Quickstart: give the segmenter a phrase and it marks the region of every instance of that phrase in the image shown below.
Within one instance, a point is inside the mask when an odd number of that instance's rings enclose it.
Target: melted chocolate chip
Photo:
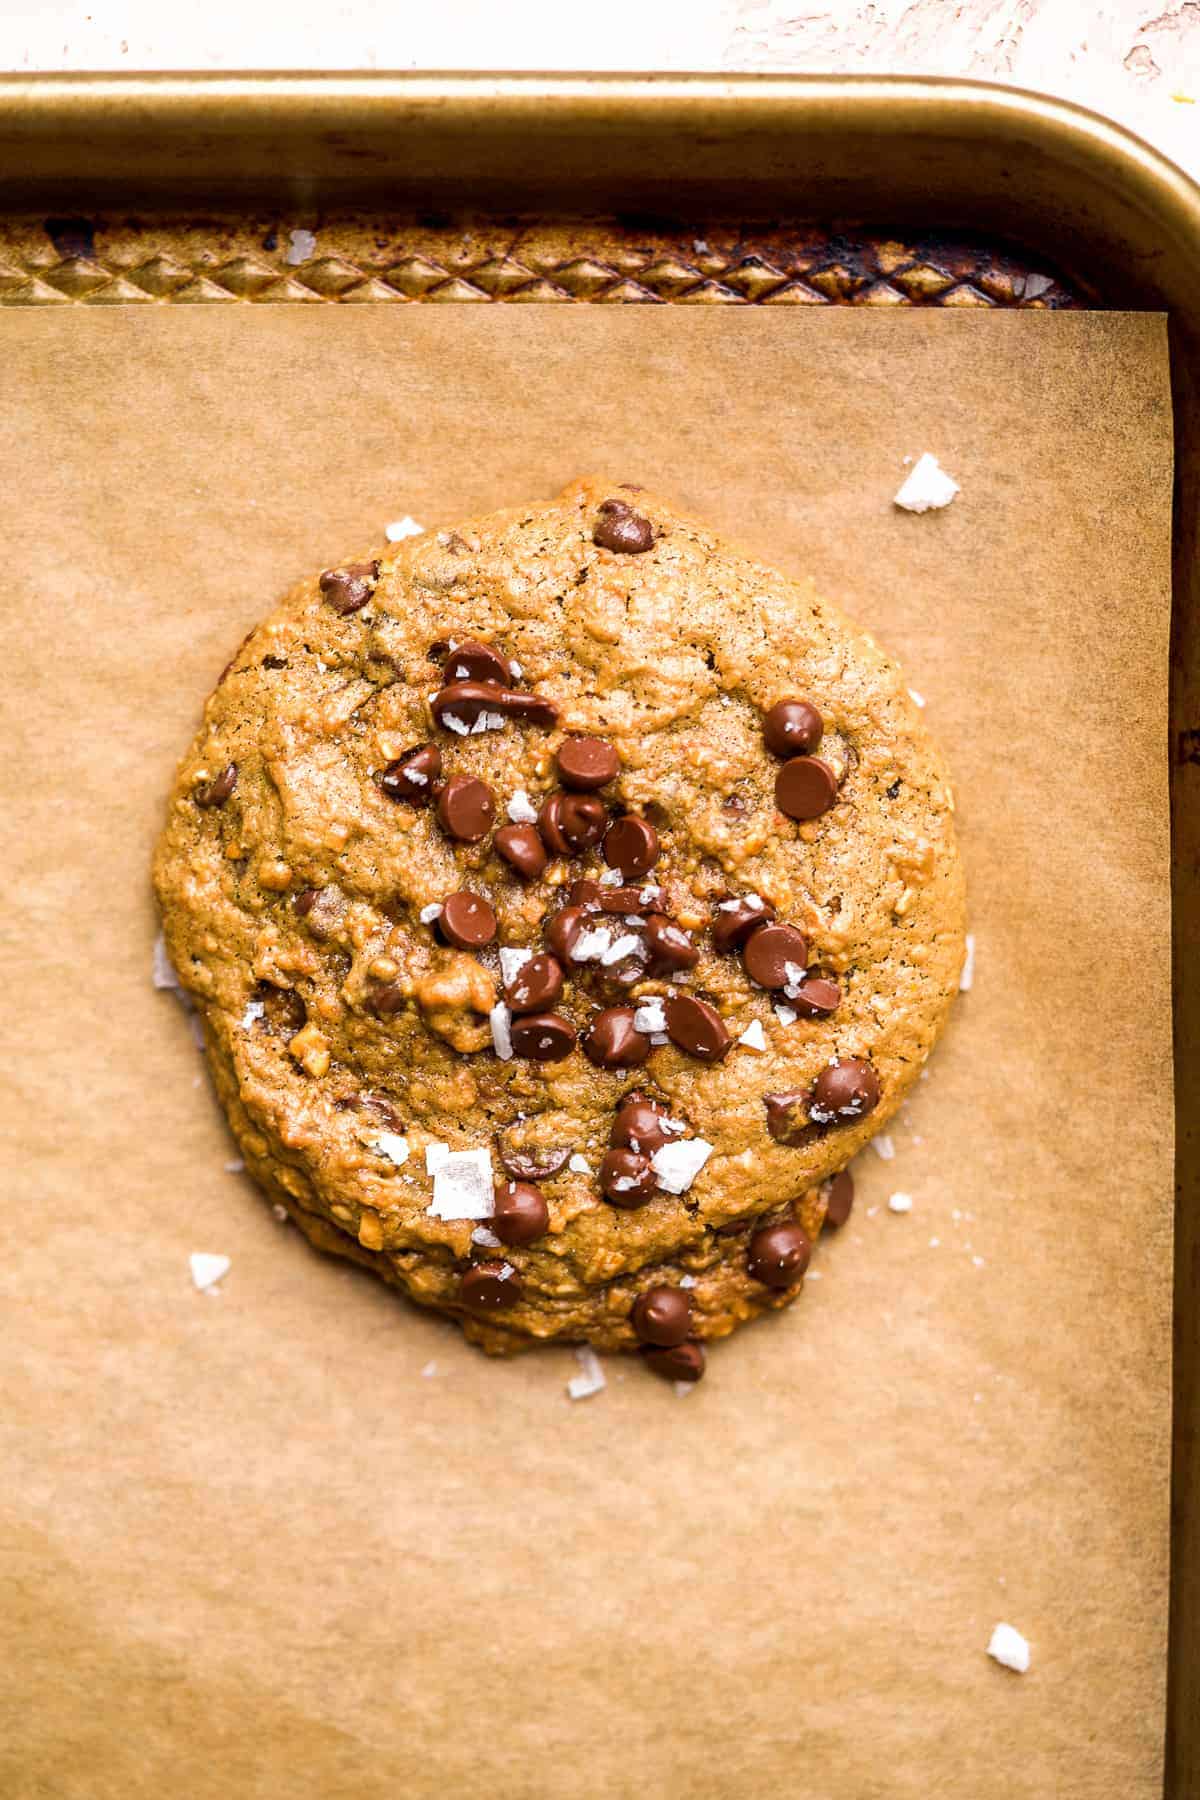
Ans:
[[[306,920],[308,929],[312,935],[320,941],[324,941],[334,935],[346,907],[346,897],[335,884],[321,888],[309,887],[298,892],[293,902],[293,909],[298,916]]]
[[[696,1342],[687,1342],[670,1347],[647,1347],[641,1354],[648,1369],[665,1379],[676,1381],[696,1382],[702,1378],[705,1368],[705,1353],[702,1345]]]
[[[590,1061],[602,1068],[636,1067],[645,1062],[651,1049],[649,1037],[637,1030],[634,1024],[634,1009],[630,1007],[614,1007],[603,1010],[593,1020],[584,1037],[583,1048]]]
[[[474,681],[456,681],[445,686],[435,695],[431,705],[433,715],[439,724],[444,725],[448,714],[460,724],[470,727],[485,713],[515,718],[548,728],[558,721],[558,709],[553,703],[541,696],[507,688],[494,683]]]
[[[763,723],[763,735],[767,748],[776,756],[787,758],[810,754],[818,747],[823,733],[823,720],[816,708],[806,701],[798,699],[782,699],[766,713]]]
[[[634,1303],[630,1317],[635,1334],[642,1343],[662,1348],[676,1347],[686,1341],[691,1321],[691,1298],[686,1290],[657,1284],[643,1292]]]
[[[752,980],[767,989],[781,989],[796,979],[807,963],[808,945],[802,933],[792,926],[770,923],[762,926],[750,935],[743,948],[742,957],[746,971]]]
[[[612,1204],[627,1210],[636,1209],[647,1203],[657,1192],[656,1176],[649,1157],[627,1148],[617,1148],[607,1151],[601,1161],[599,1178],[602,1191]]]
[[[438,932],[448,944],[463,950],[476,950],[491,942],[495,936],[497,927],[495,913],[486,898],[467,890],[462,890],[448,896],[443,903],[442,911],[436,922]]]
[[[367,1006],[378,1018],[387,1018],[400,1013],[407,1006],[409,997],[398,983],[391,983],[374,987],[368,997]]]
[[[379,575],[380,565],[376,560],[328,570],[322,573],[319,579],[319,588],[324,599],[339,615],[346,616],[362,609],[370,599]]]
[[[445,683],[472,682],[495,684],[506,688],[513,680],[510,661],[488,644],[468,638],[457,643],[447,656],[444,671]]]
[[[678,1047],[697,1060],[708,1063],[720,1062],[727,1055],[733,1041],[720,1016],[712,1006],[690,995],[672,995],[666,1000],[664,1008],[668,1035]]]
[[[515,1272],[507,1263],[478,1263],[468,1269],[461,1279],[459,1291],[462,1302],[476,1310],[485,1312],[505,1310],[516,1304],[522,1296],[521,1284]]]
[[[583,791],[593,791],[603,787],[613,780],[619,772],[619,758],[613,744],[599,738],[585,736],[567,739],[559,748],[556,757],[560,779],[566,788]]]
[[[506,1173],[515,1179],[535,1182],[551,1178],[565,1167],[572,1153],[569,1148],[510,1148],[498,1143],[497,1149],[500,1162]]]
[[[547,863],[546,850],[535,827],[528,824],[510,824],[497,829],[493,840],[496,850],[523,880],[535,880],[544,870]]]
[[[594,909],[602,907],[602,897],[605,891],[598,881],[588,878],[581,878],[572,882],[568,890],[568,896],[572,905]]]
[[[764,1095],[767,1127],[772,1138],[781,1143],[793,1147],[810,1141],[818,1135],[817,1129],[808,1122],[807,1111],[808,1094],[805,1090],[795,1089],[777,1093]]]
[[[477,842],[485,837],[495,817],[496,803],[491,790],[482,781],[456,774],[441,788],[437,801],[437,816],[443,828],[451,837],[464,842]]]
[[[811,1254],[811,1244],[803,1229],[796,1223],[782,1222],[761,1228],[752,1235],[748,1246],[747,1269],[751,1278],[773,1289],[785,1289],[799,1281],[808,1267]]]
[[[562,964],[552,955],[540,953],[531,957],[505,986],[505,1001],[514,1014],[525,1014],[544,1011],[552,1008],[561,995],[564,983]]]
[[[525,1245],[543,1236],[549,1224],[549,1210],[545,1199],[539,1188],[528,1181],[516,1180],[501,1185],[496,1189],[493,1216],[490,1222],[492,1231],[506,1246]]]
[[[654,542],[653,528],[649,520],[633,511],[627,503],[618,499],[609,499],[601,503],[597,522],[593,532],[593,542],[598,546],[621,554],[639,554],[650,550]]]
[[[570,961],[572,951],[586,923],[587,914],[583,905],[572,905],[560,909],[547,920],[543,934],[548,946],[564,964]]]
[[[854,1182],[849,1170],[842,1170],[833,1177],[828,1187],[826,1211],[824,1223],[826,1227],[836,1229],[842,1227],[850,1217],[854,1198]]]
[[[657,860],[659,853],[659,839],[655,828],[646,819],[630,814],[615,820],[609,827],[603,841],[603,857],[608,866],[617,868],[628,879],[636,879],[647,873]]]
[[[776,917],[775,907],[757,895],[745,895],[719,904],[713,916],[712,935],[714,949],[720,954],[728,954],[742,947],[753,932]]]
[[[811,1018],[827,1016],[833,1013],[840,1003],[841,993],[837,984],[830,979],[814,975],[805,977],[798,985],[794,993],[788,996],[788,1002],[802,1017]]]
[[[514,1017],[510,1032],[513,1051],[516,1056],[540,1062],[560,1061],[569,1055],[576,1043],[576,1033],[574,1027],[560,1015],[550,1012]]]
[[[231,762],[213,778],[195,789],[192,796],[195,804],[203,808],[221,808],[235,790],[237,779],[237,765]]]
[[[289,1039],[302,1028],[307,1018],[307,1008],[301,996],[293,990],[279,988],[268,983],[260,982],[257,989],[257,996],[264,1008],[264,1015],[268,1028],[272,1033]]]
[[[377,785],[388,799],[420,805],[430,804],[434,796],[434,785],[441,773],[442,759],[438,748],[431,744],[422,744],[405,751],[401,757],[388,763],[376,778]]]
[[[813,819],[827,812],[837,798],[838,786],[837,777],[829,764],[814,756],[793,757],[779,770],[775,785],[775,798],[778,808],[789,817],[802,821]]]
[[[608,815],[603,802],[591,796],[554,792],[543,802],[538,815],[538,830],[548,849],[558,855],[567,855],[594,846],[603,836]]]
[[[629,1148],[650,1156],[664,1144],[672,1140],[672,1135],[664,1129],[662,1121],[668,1115],[665,1106],[647,1096],[635,1093],[625,1097],[620,1104],[611,1130],[610,1141],[613,1147]]]
[[[881,1091],[877,1075],[870,1063],[860,1059],[847,1059],[830,1065],[822,1070],[814,1083],[809,1102],[810,1117],[817,1124],[852,1121],[870,1113],[878,1103]]]
[[[653,968],[662,971],[677,971],[694,967],[699,959],[699,951],[686,931],[663,914],[653,913],[647,918],[645,936]]]
[[[641,898],[643,889],[639,886],[628,886],[608,887],[595,882],[598,904],[602,912],[617,915],[644,912],[646,903]],[[656,893],[662,892],[656,889]]]

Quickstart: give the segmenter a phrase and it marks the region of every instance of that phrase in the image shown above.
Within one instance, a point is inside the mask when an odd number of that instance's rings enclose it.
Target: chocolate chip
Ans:
[[[657,860],[659,853],[659,841],[657,831],[646,819],[630,814],[615,820],[610,826],[604,838],[603,849],[604,860],[611,867],[617,868],[628,879],[635,879],[647,873]]]
[[[695,1342],[687,1342],[670,1347],[645,1348],[641,1353],[646,1366],[657,1375],[672,1381],[696,1382],[702,1378],[705,1368],[705,1353],[702,1346]]]
[[[828,763],[814,756],[800,756],[787,761],[779,771],[775,782],[775,801],[780,810],[788,816],[797,820],[809,820],[822,815],[834,804],[838,789],[837,777]]]
[[[584,1037],[583,1046],[586,1055],[595,1065],[605,1068],[635,1067],[645,1063],[651,1047],[649,1037],[637,1030],[634,1024],[634,1009],[630,1007],[614,1007],[603,1010],[593,1020]]]
[[[552,1008],[562,993],[564,982],[562,966],[553,955],[538,953],[525,962],[505,988],[505,999],[512,1013],[521,1014],[542,1011]]]
[[[497,930],[495,913],[486,898],[466,890],[461,890],[450,895],[444,900],[441,913],[436,922],[438,932],[449,945],[465,950],[476,950],[491,942]]]
[[[388,799],[422,805],[429,804],[434,796],[434,785],[441,773],[442,763],[441,753],[434,744],[422,744],[405,751],[401,757],[388,763],[376,778],[377,785]]]
[[[842,1170],[833,1177],[829,1185],[824,1223],[826,1227],[837,1229],[846,1223],[852,1211],[854,1196],[854,1182],[849,1170]]]
[[[767,748],[778,757],[788,758],[810,754],[819,746],[823,732],[823,718],[816,708],[806,701],[798,699],[782,699],[766,713],[763,723],[763,735]]]
[[[627,1148],[617,1148],[607,1151],[601,1161],[599,1178],[602,1191],[613,1204],[625,1209],[636,1209],[647,1203],[657,1192],[656,1176],[649,1157]]]
[[[409,996],[399,984],[389,983],[372,988],[367,1000],[368,1007],[377,1017],[384,1018],[393,1016],[404,1010],[408,1003]]]
[[[837,984],[828,978],[817,976],[807,976],[798,985],[794,993],[790,994],[787,1002],[802,1016],[808,1018],[827,1016],[833,1013],[840,1003],[841,993]]]
[[[613,1147],[629,1148],[650,1156],[672,1138],[663,1127],[663,1118],[667,1116],[666,1107],[643,1094],[634,1093],[626,1096],[619,1105],[610,1134],[610,1142]]]
[[[324,941],[333,935],[345,910],[346,897],[335,884],[321,888],[307,887],[297,894],[293,902],[293,909],[298,916],[306,920],[309,932],[320,941]]]
[[[538,815],[538,830],[548,849],[559,856],[595,846],[603,835],[608,814],[602,801],[589,796],[555,792],[543,802]]]
[[[235,790],[237,779],[237,765],[231,762],[212,779],[196,788],[192,796],[194,803],[203,808],[217,808],[222,807]]]
[[[686,1340],[691,1322],[691,1301],[687,1290],[657,1284],[643,1292],[634,1303],[630,1317],[635,1334],[642,1343],[663,1348],[678,1346]]]
[[[594,791],[610,783],[619,772],[619,757],[613,745],[600,738],[585,736],[567,739],[558,749],[557,762],[560,779],[565,787],[575,790]]]
[[[775,907],[757,895],[745,895],[719,904],[714,914],[712,934],[714,948],[721,954],[728,954],[740,948],[758,927],[775,919]]]
[[[485,713],[520,719],[549,728],[558,722],[558,709],[552,702],[539,695],[510,689],[493,683],[474,681],[456,681],[444,686],[434,697],[430,707],[437,722],[445,726],[447,714],[461,725],[471,726]]]
[[[814,1083],[809,1104],[810,1119],[819,1124],[850,1121],[868,1115],[879,1102],[881,1089],[877,1075],[870,1063],[860,1059],[846,1059],[823,1068]]]
[[[607,887],[597,883],[598,903],[603,912],[616,915],[644,912],[647,904],[642,898],[643,890],[641,886],[624,885],[616,887]],[[653,893],[661,896],[662,890],[656,888]]]
[[[721,1061],[730,1050],[732,1039],[720,1016],[710,1004],[688,995],[673,995],[666,1000],[664,1008],[668,1034],[674,1044],[699,1061],[713,1063]]]
[[[676,971],[694,967],[699,959],[699,951],[686,931],[663,914],[653,913],[647,917],[645,936],[652,964],[657,970]]]
[[[610,499],[601,503],[597,522],[593,534],[593,543],[616,553],[637,554],[650,550],[654,541],[653,529],[649,520],[633,511],[625,501]]]
[[[761,1228],[752,1235],[748,1246],[747,1269],[752,1279],[774,1289],[785,1289],[799,1281],[808,1266],[811,1254],[811,1244],[803,1229],[796,1223],[782,1222]]]
[[[491,790],[482,781],[456,774],[445,783],[437,798],[437,816],[443,828],[451,837],[464,842],[477,842],[485,837],[495,817],[496,803]]]
[[[370,599],[379,575],[379,562],[370,561],[324,571],[319,578],[319,586],[322,596],[339,615],[346,616],[362,609]]]
[[[516,1179],[535,1182],[550,1178],[560,1172],[566,1165],[572,1153],[569,1148],[510,1148],[498,1143],[497,1149],[500,1161],[507,1174]]]
[[[805,1090],[796,1089],[763,1096],[768,1130],[772,1138],[781,1143],[793,1147],[810,1141],[818,1135],[817,1129],[810,1124],[807,1115],[808,1094]]]
[[[504,825],[496,831],[493,842],[497,851],[523,880],[535,880],[545,869],[547,862],[546,850],[535,827],[528,824]]]
[[[480,1263],[474,1265],[465,1272],[460,1283],[459,1294],[463,1303],[477,1310],[487,1312],[508,1309],[519,1301],[522,1293],[521,1284],[511,1266],[505,1263]]]
[[[507,687],[513,679],[510,661],[488,644],[468,638],[457,643],[447,656],[444,672],[445,683],[468,682],[482,682]]]
[[[545,1234],[549,1222],[549,1210],[545,1199],[538,1186],[519,1180],[502,1184],[496,1191],[491,1228],[504,1244],[511,1246],[526,1245]]]
[[[550,949],[565,963],[570,961],[572,951],[586,923],[586,913],[583,905],[571,905],[561,909],[551,916],[544,926],[544,937]]]
[[[275,670],[286,668],[288,664],[287,658],[268,654],[261,659],[261,666],[266,669]]]
[[[762,926],[750,935],[742,950],[743,963],[750,978],[766,989],[780,989],[797,980],[807,963],[808,945],[802,933],[793,926],[771,923]]]
[[[264,1016],[269,1030],[274,1034],[289,1038],[301,1029],[307,1018],[307,1009],[303,998],[293,990],[280,988],[262,981],[257,987],[257,995],[264,1009]]]
[[[576,1033],[574,1027],[560,1015],[548,1012],[523,1016],[513,1020],[510,1031],[512,1046],[515,1055],[540,1062],[560,1061],[570,1054],[576,1044]]]
[[[568,890],[569,899],[572,905],[594,909],[602,906],[602,897],[605,891],[598,881],[587,878],[581,878],[572,882]]]

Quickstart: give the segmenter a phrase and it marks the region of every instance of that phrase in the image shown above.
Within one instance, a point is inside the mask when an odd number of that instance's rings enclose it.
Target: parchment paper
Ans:
[[[5,791],[2,892],[5,1152],[0,1792],[76,1800],[670,1796],[1143,1797],[1158,1792],[1166,1622],[1171,1156],[1166,767],[1170,427],[1164,322],[1154,317],[509,307],[156,309],[6,313],[0,321]],[[657,486],[837,597],[901,656],[955,767],[978,953],[976,979],[884,1159],[860,1158],[858,1208],[798,1306],[714,1351],[705,1383],[685,1400],[622,1360],[597,1398],[568,1402],[569,1351],[489,1364],[446,1326],[310,1250],[222,1165],[232,1154],[179,1006],[151,988],[148,860],[169,778],[206,694],[245,630],[292,580],[364,545],[405,512],[428,525],[542,493],[593,467]],[[948,512],[911,518],[890,506],[908,457],[929,449],[963,485]],[[1011,1675],[984,1654],[1000,1619],[1032,1641],[1030,1674]],[[192,1290],[187,1257],[199,1249],[233,1257],[219,1298]]]

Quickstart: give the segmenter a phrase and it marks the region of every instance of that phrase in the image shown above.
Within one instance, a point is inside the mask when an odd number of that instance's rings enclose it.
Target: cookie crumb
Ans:
[[[995,1626],[987,1647],[987,1654],[1004,1667],[1022,1674],[1028,1671],[1030,1664],[1030,1646],[1022,1634],[1009,1624],[1001,1622]]]
[[[899,1214],[907,1213],[911,1211],[913,1203],[911,1195],[904,1192],[895,1192],[889,1198],[887,1203],[890,1211]]]
[[[607,1384],[600,1360],[589,1345],[576,1348],[575,1355],[582,1372],[568,1381],[567,1392],[573,1401],[585,1399],[603,1390]]]
[[[417,535],[423,535],[424,527],[417,523],[411,516],[405,515],[400,519],[388,524],[385,528],[385,534],[389,542],[398,542]]]
[[[968,932],[965,936],[966,949],[959,982],[959,992],[970,991],[973,985],[975,962],[975,935]]]
[[[217,1292],[217,1285],[228,1272],[231,1266],[231,1260],[228,1256],[212,1253],[190,1253],[189,1260],[191,1278],[197,1290],[203,1292]]]
[[[894,497],[894,505],[912,513],[921,513],[947,507],[960,491],[960,487],[940,466],[936,457],[927,452],[920,456]]]

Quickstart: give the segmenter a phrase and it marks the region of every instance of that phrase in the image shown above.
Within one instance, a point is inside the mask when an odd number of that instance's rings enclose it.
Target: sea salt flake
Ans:
[[[534,824],[538,818],[537,810],[532,804],[525,790],[519,788],[507,802],[506,811],[511,822]]]
[[[373,1141],[372,1148],[395,1166],[402,1166],[409,1160],[410,1148],[407,1138],[399,1133],[385,1132],[378,1135]]]
[[[573,1401],[586,1399],[603,1390],[607,1383],[600,1360],[590,1346],[582,1346],[575,1350],[576,1359],[580,1365],[581,1373],[567,1381],[567,1392]]]
[[[697,1384],[693,1382],[681,1381],[677,1381],[672,1384],[675,1395],[679,1398],[687,1398],[692,1394]]]
[[[890,1211],[900,1214],[911,1211],[913,1203],[911,1195],[903,1192],[897,1192],[890,1195],[887,1203]]]
[[[431,923],[441,916],[444,907],[439,903],[431,903],[420,909],[419,918],[422,923]]]
[[[935,1248],[940,1247],[940,1239],[935,1236],[930,1238],[929,1243],[929,1248]]]
[[[919,692],[909,687],[908,692],[910,697],[916,706],[923,709],[926,705],[926,700]]]
[[[871,1140],[873,1149],[882,1160],[889,1161],[895,1158],[895,1148],[893,1139],[887,1134],[880,1134]]]
[[[429,1378],[436,1376],[437,1372],[437,1366],[436,1361],[431,1360],[424,1365],[420,1372],[422,1377]]]
[[[970,991],[973,985],[975,962],[975,939],[974,934],[967,933],[965,939],[965,955],[960,976],[959,991]]]
[[[1030,1664],[1030,1645],[1021,1633],[1009,1624],[1001,1622],[995,1626],[987,1647],[987,1654],[1004,1667],[1022,1674],[1028,1671]]]
[[[650,1033],[649,1040],[652,1046],[660,1047],[670,1043],[669,1033],[661,1032],[663,1033]]]
[[[927,452],[920,456],[894,498],[895,505],[914,514],[947,507],[961,490],[959,486],[940,466],[937,459]]]
[[[452,712],[446,711],[441,714],[441,723],[453,732],[459,735],[465,736],[470,734],[471,726]]]
[[[414,784],[420,786],[428,785],[429,776],[415,767],[406,767],[405,772],[405,779]]]
[[[740,1035],[736,1041],[754,1051],[765,1052],[767,1046],[762,1021],[755,1018]]]
[[[623,876],[618,868],[606,868],[598,878],[601,885],[618,886],[622,884]]]
[[[786,1026],[795,1022],[799,1015],[795,1008],[783,1003],[774,1003],[775,1016],[780,1024]]]
[[[645,1034],[662,1033],[666,1031],[666,1020],[662,1001],[655,998],[646,1001],[634,1011],[634,1029]]]
[[[385,535],[390,542],[397,542],[424,533],[424,527],[417,523],[411,516],[406,515],[385,527]]]
[[[513,1051],[511,1035],[511,1013],[508,1007],[500,1002],[490,1010],[489,1019],[493,1046],[496,1056],[501,1060],[507,1061],[513,1058]]]
[[[701,1138],[661,1145],[653,1154],[651,1160],[659,1188],[674,1194],[682,1194],[690,1188],[712,1153],[714,1145]]]
[[[696,1278],[688,1273],[679,1278],[678,1285],[684,1289],[693,1289],[696,1285]]]
[[[521,679],[524,673],[523,668],[520,662],[514,658],[510,660],[510,667],[512,675],[515,679]]]
[[[569,1159],[567,1166],[568,1170],[575,1173],[590,1175],[592,1172],[591,1167],[584,1156],[579,1153],[573,1153]]]
[[[582,930],[570,951],[571,960],[580,963],[600,959],[610,947],[613,941],[611,932],[603,927],[593,927]]]
[[[250,1029],[253,1024],[264,1017],[265,1008],[263,1002],[256,1000],[251,1000],[247,1004],[240,1022],[243,1029]]]
[[[488,1228],[484,1226],[477,1226],[471,1234],[471,1242],[484,1247],[496,1249],[503,1247],[502,1240],[498,1237]]]
[[[272,1213],[278,1222],[282,1223],[286,1223],[289,1218],[288,1210],[282,1203],[274,1202],[271,1207]]]
[[[292,229],[289,235],[289,244],[284,256],[285,263],[292,266],[298,266],[313,256],[316,250],[317,241],[314,233],[304,228]]]
[[[244,1160],[239,1158],[226,1161],[223,1165],[224,1171],[231,1174],[236,1174],[244,1172],[245,1166]]]
[[[433,1216],[446,1221],[490,1218],[494,1212],[494,1194],[491,1155],[486,1147],[446,1152],[433,1171],[433,1199],[427,1211]]]
[[[506,723],[505,717],[497,713],[482,711],[470,728],[472,734],[479,734],[489,731],[494,731],[503,729]]]
[[[531,960],[534,953],[530,948],[511,946],[503,946],[499,951],[502,979],[506,987],[510,985],[527,962]]]
[[[810,1269],[805,1276],[806,1281],[821,1280],[821,1271]]]
[[[603,966],[611,966],[625,957],[636,953],[643,948],[641,940],[634,933],[621,933],[600,956],[600,961]]]
[[[231,1266],[231,1259],[225,1255],[210,1253],[191,1253],[189,1257],[190,1272],[194,1285],[198,1291],[210,1291],[228,1272]]]
[[[180,983],[177,974],[167,952],[163,935],[161,931],[155,938],[152,957],[152,983],[155,989],[180,990]]]
[[[977,1268],[982,1268],[986,1265],[984,1257],[977,1254],[972,1256],[972,1264]]]

